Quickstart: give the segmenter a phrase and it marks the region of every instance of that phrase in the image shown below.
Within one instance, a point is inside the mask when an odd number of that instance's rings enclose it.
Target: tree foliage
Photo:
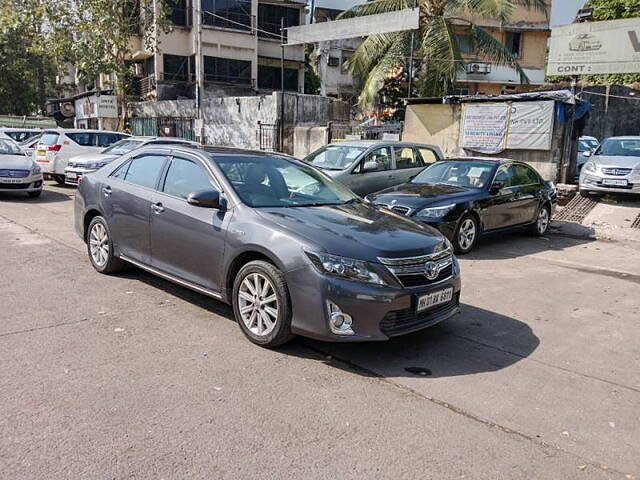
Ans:
[[[459,17],[462,13],[480,15],[497,19],[504,22],[509,20],[516,5],[523,5],[528,8],[546,12],[546,0],[369,0],[342,13],[341,18],[347,18],[401,10],[417,5],[420,12],[419,31],[412,36],[411,32],[389,33],[369,36],[363,42],[349,62],[350,71],[365,84],[359,102],[365,106],[372,105],[386,81],[396,76],[407,67],[413,38],[416,69],[419,73],[418,89],[422,95],[439,96],[450,92],[456,81],[457,74],[464,70],[465,66],[455,34],[462,29],[470,38],[475,52],[495,64],[510,66],[517,71],[522,82],[528,84],[529,80],[512,53],[500,42],[493,37],[483,28]]]

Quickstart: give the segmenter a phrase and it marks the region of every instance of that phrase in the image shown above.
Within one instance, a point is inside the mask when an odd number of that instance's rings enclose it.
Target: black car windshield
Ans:
[[[0,139],[0,155],[24,155],[24,154],[19,147],[14,141],[6,139]]]
[[[336,205],[348,203],[358,199],[355,195],[347,189],[313,168],[304,165],[284,158],[278,157],[233,156],[221,157],[215,156],[214,160],[223,172],[243,202],[251,207],[294,207]]]
[[[441,161],[433,164],[424,170],[413,179],[411,183],[426,184],[443,184],[462,187],[473,188],[483,188],[491,181],[495,167],[495,163],[478,161]]]
[[[640,157],[640,138],[636,139],[606,139],[601,145],[596,152],[596,155],[615,156],[625,156]]]
[[[367,148],[344,145],[329,145],[309,155],[305,160],[316,167],[328,170],[343,170],[350,166]]]
[[[124,139],[115,143],[109,147],[100,152],[104,154],[119,155],[123,155],[141,146],[143,142],[139,140]]]

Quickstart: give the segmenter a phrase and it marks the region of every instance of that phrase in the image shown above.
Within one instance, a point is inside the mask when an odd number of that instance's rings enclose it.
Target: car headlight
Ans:
[[[41,172],[41,167],[38,165],[34,165],[31,171],[31,175],[39,175]]]
[[[107,164],[106,162],[95,162],[87,164],[87,168],[90,169],[99,169]]]
[[[583,168],[585,172],[591,173],[595,173],[597,170],[595,163],[591,161],[587,161],[589,162],[586,162]]]
[[[416,217],[424,219],[431,219],[442,218],[454,208],[455,208],[456,204],[451,204],[449,205],[435,207],[425,208],[417,212]]]
[[[343,257],[322,253],[309,252],[305,252],[315,267],[322,273],[328,275],[347,279],[357,281],[379,285],[386,285],[387,283],[374,271],[369,263],[365,261]]]

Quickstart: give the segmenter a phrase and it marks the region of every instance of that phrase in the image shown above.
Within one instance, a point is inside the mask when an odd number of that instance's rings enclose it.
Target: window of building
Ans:
[[[163,57],[163,63],[164,79],[174,81],[188,81],[188,57],[184,56],[164,54]]]
[[[252,0],[201,0],[202,18],[203,24],[218,27],[239,30],[251,30],[252,24],[251,8]]]
[[[281,36],[281,19],[284,19],[284,27],[298,26],[300,23],[300,10],[297,8],[291,8],[282,6],[260,3],[258,6],[258,34],[263,37],[280,40]]]
[[[249,61],[204,56],[204,75],[205,81],[218,83],[240,85],[251,85],[251,62]]]
[[[340,64],[340,58],[331,56],[330,56],[328,57],[327,58],[327,62],[328,66],[334,67],[338,67]]]
[[[474,48],[472,36],[468,34],[457,34],[456,39],[459,51],[463,54],[470,54],[474,53],[475,49]]]
[[[261,89],[276,90],[281,90],[281,69],[278,67],[262,66],[258,65],[258,86]],[[285,68],[284,75],[284,87],[286,91],[298,91],[298,69],[293,69]]]
[[[522,34],[518,32],[507,32],[505,39],[505,44],[508,50],[518,59],[521,55]]]
[[[191,22],[190,21],[190,0],[167,0],[166,4],[168,11],[168,18],[172,23],[173,25],[180,26],[189,26]]]
[[[466,87],[455,87],[453,91],[453,95],[460,96],[466,96],[470,95],[470,89]]]

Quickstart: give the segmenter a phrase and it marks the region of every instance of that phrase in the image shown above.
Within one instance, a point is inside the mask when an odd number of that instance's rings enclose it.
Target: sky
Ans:
[[[585,3],[585,0],[553,0],[552,13],[551,22],[552,26],[567,24],[572,22],[578,9]],[[362,0],[316,0],[316,6],[341,9],[345,9],[360,2]]]

